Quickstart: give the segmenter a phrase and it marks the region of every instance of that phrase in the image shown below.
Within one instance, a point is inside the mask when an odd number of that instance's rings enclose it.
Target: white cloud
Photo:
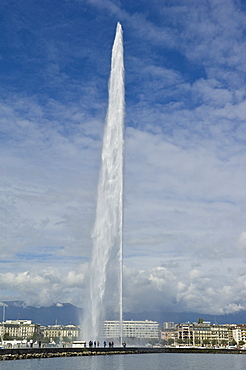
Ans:
[[[48,306],[57,302],[64,301],[66,295],[67,299],[66,302],[72,302],[75,304],[81,304],[81,298],[76,299],[76,295],[79,296],[85,283],[85,276],[87,268],[86,265],[79,269],[82,271],[70,271],[63,274],[59,269],[50,267],[44,270],[37,271],[37,267],[34,272],[27,272],[13,273],[9,272],[4,274],[0,274],[0,284],[4,295],[4,300],[8,300],[14,295],[17,300],[24,300],[27,305],[35,305]]]
[[[245,290],[244,285],[240,279],[232,275],[223,276],[224,274],[220,268],[211,270],[211,266],[207,265],[201,270],[191,270],[187,269],[187,273],[183,268],[178,267],[173,271],[159,267],[137,271],[132,269],[125,269],[125,285],[124,290],[126,298],[124,302],[126,311],[151,311],[160,310],[164,312],[172,311],[177,312],[187,311],[211,314],[222,314],[238,312],[246,307],[246,301],[243,297]]]

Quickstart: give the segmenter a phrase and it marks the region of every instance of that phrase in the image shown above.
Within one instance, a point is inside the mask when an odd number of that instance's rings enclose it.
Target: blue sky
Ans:
[[[104,0],[28,0],[24,2],[2,0],[0,6],[0,222],[0,300],[20,299],[34,305],[47,305],[58,302],[68,302],[83,306],[87,273],[91,252],[91,233],[95,217],[96,196],[103,131],[107,107],[107,93],[111,53],[117,21],[122,23],[124,40],[126,96],[125,139],[124,311],[159,310],[188,311],[216,314],[236,312],[246,308],[246,210],[245,193],[246,171],[246,91],[245,87],[246,9],[245,2],[236,0],[137,1],[133,2]]]

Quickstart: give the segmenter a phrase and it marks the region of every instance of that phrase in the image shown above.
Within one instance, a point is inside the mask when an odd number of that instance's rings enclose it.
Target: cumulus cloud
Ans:
[[[7,272],[9,273],[0,274],[0,282],[2,291],[5,296],[4,299],[7,300],[13,295],[18,299],[29,305],[48,306],[57,302],[64,302],[64,298],[66,295],[66,302],[72,302],[75,304],[81,304],[80,299],[75,299],[76,295],[79,295],[82,290],[85,283],[86,268],[84,267],[80,269],[82,270],[77,272],[73,271],[63,274],[60,269],[50,268],[36,272],[28,272],[28,271],[17,273]]]
[[[217,272],[206,267],[201,270],[185,270],[178,267],[175,271],[166,269],[168,268],[159,267],[137,271],[132,269],[125,269],[125,285],[124,289],[125,295],[125,310],[132,312],[153,311],[157,310],[164,313],[169,311],[178,312],[197,312],[207,314],[219,314],[236,313],[246,308],[246,301],[243,297],[245,290],[245,281],[231,275],[223,276],[223,273],[219,268]]]

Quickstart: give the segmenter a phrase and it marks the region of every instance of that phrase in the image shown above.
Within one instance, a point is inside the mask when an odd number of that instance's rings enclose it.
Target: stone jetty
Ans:
[[[175,348],[167,347],[159,348],[136,347],[132,347],[126,348],[116,347],[114,348],[47,348],[28,348],[0,349],[0,361],[13,360],[20,360],[38,358],[70,357],[79,356],[111,355],[141,354],[142,353],[217,353],[224,354],[228,353],[233,354],[246,354],[246,350],[228,349],[192,348]]]

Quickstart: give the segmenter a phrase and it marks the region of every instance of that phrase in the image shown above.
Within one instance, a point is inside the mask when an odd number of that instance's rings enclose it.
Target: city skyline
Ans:
[[[107,107],[107,94],[111,52],[117,22],[122,23],[124,40],[126,109],[125,128],[124,244],[123,312],[156,311],[195,312],[216,315],[246,311],[246,278],[245,255],[246,247],[245,182],[246,178],[245,127],[245,113],[246,101],[244,55],[246,40],[246,11],[244,2],[238,0],[180,1],[148,2],[141,0],[133,4],[108,0],[66,0],[47,2],[28,0],[24,2],[2,0],[0,6],[2,16],[0,50],[0,129],[0,186],[1,216],[0,301],[23,300],[29,305],[46,306],[59,302],[68,302],[84,308],[84,289],[87,283],[87,272],[91,254],[91,233],[95,218],[96,196],[103,131]]]

